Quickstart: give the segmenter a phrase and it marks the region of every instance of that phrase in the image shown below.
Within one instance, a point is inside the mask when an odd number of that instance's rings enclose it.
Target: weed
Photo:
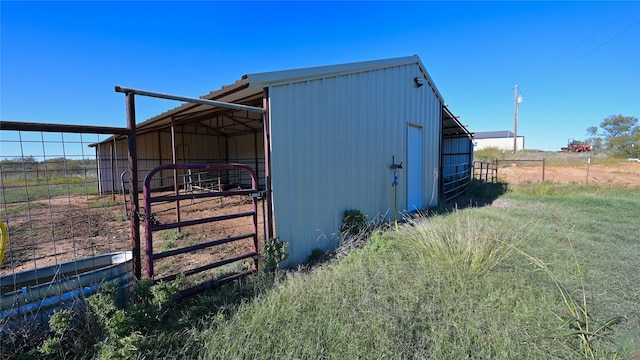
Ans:
[[[161,234],[161,238],[164,239],[161,246],[161,251],[165,251],[179,247],[178,246],[178,241],[188,238],[189,232],[185,231],[181,232],[175,231],[167,231],[162,233]]]
[[[60,358],[64,358],[63,344],[62,342],[66,333],[71,329],[74,313],[69,309],[64,309],[54,313],[49,320],[49,325],[54,334],[54,336],[45,340],[38,350],[42,354],[46,356],[56,356]]]
[[[280,263],[288,258],[288,254],[286,251],[288,244],[282,241],[277,237],[265,241],[264,248],[264,265],[266,271],[275,272],[277,268],[279,263]]]
[[[177,243],[175,239],[170,239],[163,242],[160,249],[162,251],[166,251],[172,249],[177,248]]]

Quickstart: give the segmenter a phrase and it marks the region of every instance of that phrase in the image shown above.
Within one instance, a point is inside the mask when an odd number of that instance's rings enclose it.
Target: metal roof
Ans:
[[[499,131],[479,132],[475,132],[474,135],[474,139],[481,139],[502,138],[513,138],[514,136],[513,132],[506,130],[504,131]]]
[[[233,114],[241,111],[232,109],[207,105],[186,103],[173,109],[169,110],[138,124],[136,128],[139,134],[151,132],[171,126],[172,119],[177,124],[184,124],[195,123],[213,118],[217,116],[223,115],[223,120],[217,130],[227,135],[235,135],[248,132],[259,131],[262,129],[261,118],[252,120],[243,118],[239,119]],[[249,82],[245,79],[237,80],[233,85],[224,86],[220,89],[209,93],[200,97],[202,99],[213,100],[246,105],[258,106],[262,106],[262,89],[249,89]]]
[[[417,54],[412,56],[342,64],[248,74],[232,84],[199,97],[203,99],[261,107],[262,106],[263,88],[272,85],[291,82],[297,82],[352,73],[364,72],[370,70],[414,63],[418,65],[424,77],[425,84],[430,86],[440,101],[444,103],[443,99]],[[136,127],[137,134],[143,134],[169,128],[173,121],[175,125],[190,124],[205,126],[205,121],[218,117],[218,123],[214,131],[226,136],[235,136],[262,130],[262,116],[251,116],[241,111],[208,105],[189,103],[184,104],[162,113],[140,123]],[[447,109],[443,108],[443,135],[454,135],[460,133],[470,134]],[[113,141],[108,139],[103,142]]]
[[[443,137],[467,137],[471,138],[473,136],[464,125],[461,124],[456,116],[449,110],[447,106],[442,106],[442,133]]]
[[[385,59],[332,65],[269,72],[257,73],[245,75],[245,77],[249,79],[250,87],[263,87],[276,84],[283,83],[297,82],[326,77],[336,76],[344,74],[361,72],[384,68],[409,64],[417,64],[424,76],[428,84],[434,91],[440,100],[443,101],[442,97],[420,59],[416,54],[411,56]]]

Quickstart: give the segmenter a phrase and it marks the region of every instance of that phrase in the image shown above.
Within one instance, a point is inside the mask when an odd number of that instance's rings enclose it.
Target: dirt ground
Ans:
[[[125,214],[124,203],[119,195],[114,202],[110,197],[86,197],[62,197],[45,200],[32,201],[28,204],[9,204],[8,209],[13,210],[4,218],[9,232],[9,242],[0,270],[0,276],[117,251],[131,250],[130,223]],[[153,231],[153,252],[158,253],[201,244],[211,241],[253,234],[253,216],[244,216],[237,218],[183,227],[179,233],[174,229]],[[253,252],[253,238],[246,238],[199,250],[154,261],[156,279],[240,255]],[[246,194],[221,198],[189,199],[180,201],[180,220],[184,221],[215,217],[252,211],[251,199]],[[153,203],[152,213],[159,224],[170,224],[177,220],[177,202]],[[141,221],[140,231],[143,262],[143,276],[146,272],[145,255],[146,250],[144,222]],[[263,230],[262,203],[258,201],[258,235],[260,246],[263,241]],[[250,257],[236,266],[247,267],[253,263]]]
[[[612,184],[634,187],[640,187],[640,163],[629,161],[611,165],[599,164],[595,164],[579,166],[546,166],[544,173],[544,180],[562,183],[583,183],[587,182],[590,184]],[[542,181],[542,166],[522,166],[519,164],[514,163],[507,167],[502,167],[498,169],[498,181],[507,182],[507,183],[536,182]]]

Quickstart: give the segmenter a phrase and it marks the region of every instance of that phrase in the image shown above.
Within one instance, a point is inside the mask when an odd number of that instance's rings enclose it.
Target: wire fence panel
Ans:
[[[0,260],[0,326],[7,321],[6,317],[17,314],[16,307],[23,308],[26,297],[48,299],[50,303],[53,295],[59,303],[67,291],[80,291],[90,285],[79,281],[81,274],[111,264],[112,256],[131,251],[130,221],[122,207],[122,194],[101,195],[98,188],[98,171],[110,171],[98,167],[94,145],[108,137],[104,132],[91,134],[86,126],[82,133],[45,131],[9,130],[4,127],[0,131],[0,220],[7,228],[7,236]],[[39,303],[27,308],[38,312],[43,304]],[[68,282],[70,278],[76,279],[72,286]],[[46,296],[43,292],[42,286],[46,286]],[[62,283],[66,286],[56,286]]]

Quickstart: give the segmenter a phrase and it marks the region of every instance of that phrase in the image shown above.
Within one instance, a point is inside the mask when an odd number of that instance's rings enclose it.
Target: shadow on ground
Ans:
[[[455,209],[462,209],[470,207],[481,207],[491,205],[494,201],[507,192],[508,188],[507,183],[498,182],[496,183],[486,183],[472,178],[469,188],[460,196],[432,210],[433,212],[438,214],[447,213]]]

